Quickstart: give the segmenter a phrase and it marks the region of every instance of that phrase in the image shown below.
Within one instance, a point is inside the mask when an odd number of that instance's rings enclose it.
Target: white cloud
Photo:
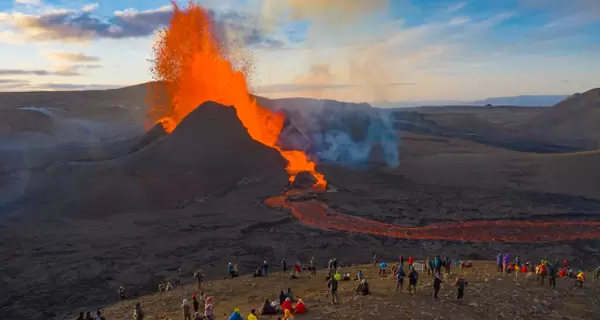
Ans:
[[[447,7],[446,10],[443,11],[446,13],[453,13],[458,11],[465,7],[467,4],[466,0],[465,2],[461,2],[453,4]]]
[[[59,51],[43,50],[39,53],[43,56],[55,61],[78,62],[97,62],[101,59],[96,56],[90,56],[83,53],[70,51]]]
[[[91,12],[96,10],[99,6],[99,4],[97,3],[93,3],[85,5],[82,9],[83,12]]]
[[[459,25],[464,24],[470,21],[470,18],[466,17],[456,17],[458,18],[454,18],[448,23],[451,25]]]
[[[41,0],[15,0],[15,3],[20,4],[26,5],[39,6],[43,3],[42,2]]]

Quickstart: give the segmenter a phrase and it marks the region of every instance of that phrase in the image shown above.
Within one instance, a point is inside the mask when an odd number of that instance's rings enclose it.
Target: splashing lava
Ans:
[[[217,36],[219,25],[213,21],[211,14],[191,1],[186,9],[182,9],[172,0],[173,14],[168,26],[160,34],[154,48],[154,58],[152,72],[155,80],[159,81],[166,86],[166,93],[170,100],[163,104],[155,87],[150,88],[153,93],[150,100],[150,116],[155,118],[157,123],[161,123],[167,132],[171,133],[185,117],[203,102],[212,101],[235,108],[238,117],[253,139],[277,150],[289,162],[286,169],[290,176],[291,183],[299,172],[309,171],[316,179],[315,187],[323,188],[327,185],[323,175],[317,172],[315,163],[309,160],[305,152],[294,150],[283,150],[276,144],[284,123],[284,115],[261,107],[249,93],[245,73],[241,70],[236,70],[227,56],[227,48]]]

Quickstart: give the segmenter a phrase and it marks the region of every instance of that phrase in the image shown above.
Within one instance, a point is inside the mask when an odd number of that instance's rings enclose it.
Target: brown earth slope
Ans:
[[[296,319],[421,319],[425,320],[444,319],[449,320],[494,319],[562,319],[585,320],[596,319],[600,308],[600,285],[589,280],[582,289],[576,287],[573,279],[558,279],[556,288],[550,288],[547,281],[543,286],[521,274],[516,280],[513,274],[497,274],[493,262],[474,261],[474,268],[452,269],[450,274],[445,274],[438,301],[433,300],[432,278],[421,272],[416,294],[407,294],[406,289],[399,293],[395,293],[395,282],[392,276],[378,277],[378,268],[371,265],[341,268],[341,272],[349,272],[353,277],[360,269],[369,281],[372,294],[368,296],[359,296],[354,293],[357,286],[357,281],[339,281],[341,304],[333,306],[329,303],[325,278],[326,271],[319,271],[315,278],[302,273],[301,278],[293,281],[277,272],[266,278],[243,277],[239,279],[211,281],[205,284],[203,292],[214,299],[217,319],[226,319],[236,307],[241,309],[244,318],[251,308],[259,309],[264,299],[275,300],[280,290],[291,288],[293,293],[307,304],[308,314],[296,315]],[[132,316],[134,303],[140,302],[149,319],[181,319],[180,305],[184,297],[190,301],[192,293],[200,294],[193,284],[172,291],[134,298],[125,302],[108,306],[103,310],[108,319],[127,319]],[[464,300],[458,302],[453,284],[457,274],[462,274],[468,282]],[[261,316],[260,319],[275,319],[275,316]],[[76,316],[78,310],[73,310],[72,319]],[[184,279],[192,279],[187,274]]]
[[[545,141],[557,143],[567,144],[588,149],[596,149],[600,148],[600,103],[600,88],[596,88],[580,94],[576,94],[568,98],[554,106],[531,118],[527,123],[523,124],[521,128],[533,137]]]
[[[405,133],[401,149],[401,165],[395,172],[419,182],[440,185],[500,189],[504,188],[581,196],[600,199],[600,172],[597,168],[597,164],[600,159],[600,151],[557,154],[541,154],[517,152],[483,145],[470,141]]]

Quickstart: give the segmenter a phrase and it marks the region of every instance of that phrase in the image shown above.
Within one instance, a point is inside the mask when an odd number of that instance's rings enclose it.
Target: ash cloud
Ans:
[[[331,163],[356,168],[365,168],[371,165],[385,165],[392,168],[399,166],[399,135],[394,125],[394,119],[390,110],[376,109],[365,103],[348,103],[329,100],[321,100],[298,98],[270,100],[275,106],[270,107],[276,110],[281,110],[287,115],[287,123],[280,137],[280,144],[285,149],[297,149],[305,151],[314,159],[322,163]]]
[[[366,166],[370,164],[384,164],[393,168],[399,165],[399,155],[398,150],[399,138],[394,126],[390,111],[370,110],[362,113],[354,112],[345,114],[341,113],[323,113],[326,131],[313,134],[312,138],[314,142],[313,152],[321,161],[356,167]]]

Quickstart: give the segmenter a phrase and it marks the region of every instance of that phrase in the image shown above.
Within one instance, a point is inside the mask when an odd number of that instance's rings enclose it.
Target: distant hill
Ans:
[[[569,95],[519,95],[521,96],[497,97],[493,97],[480,100],[470,101],[462,100],[424,100],[412,101],[376,102],[370,103],[374,106],[384,108],[405,108],[425,106],[484,106],[489,104],[493,106],[508,106],[531,107],[546,107],[554,105],[569,97]]]
[[[478,100],[467,103],[467,104],[472,105],[485,105],[489,104],[493,105],[512,106],[534,107],[541,106],[551,106],[556,104],[566,99],[570,95],[519,95],[521,96],[503,97],[494,97],[481,100]]]
[[[595,149],[600,148],[600,88],[596,88],[583,93],[573,95],[565,99],[561,102],[530,119],[527,123],[523,124],[521,129],[525,131],[530,135],[541,141],[550,141],[554,143],[565,144],[587,149]]]

